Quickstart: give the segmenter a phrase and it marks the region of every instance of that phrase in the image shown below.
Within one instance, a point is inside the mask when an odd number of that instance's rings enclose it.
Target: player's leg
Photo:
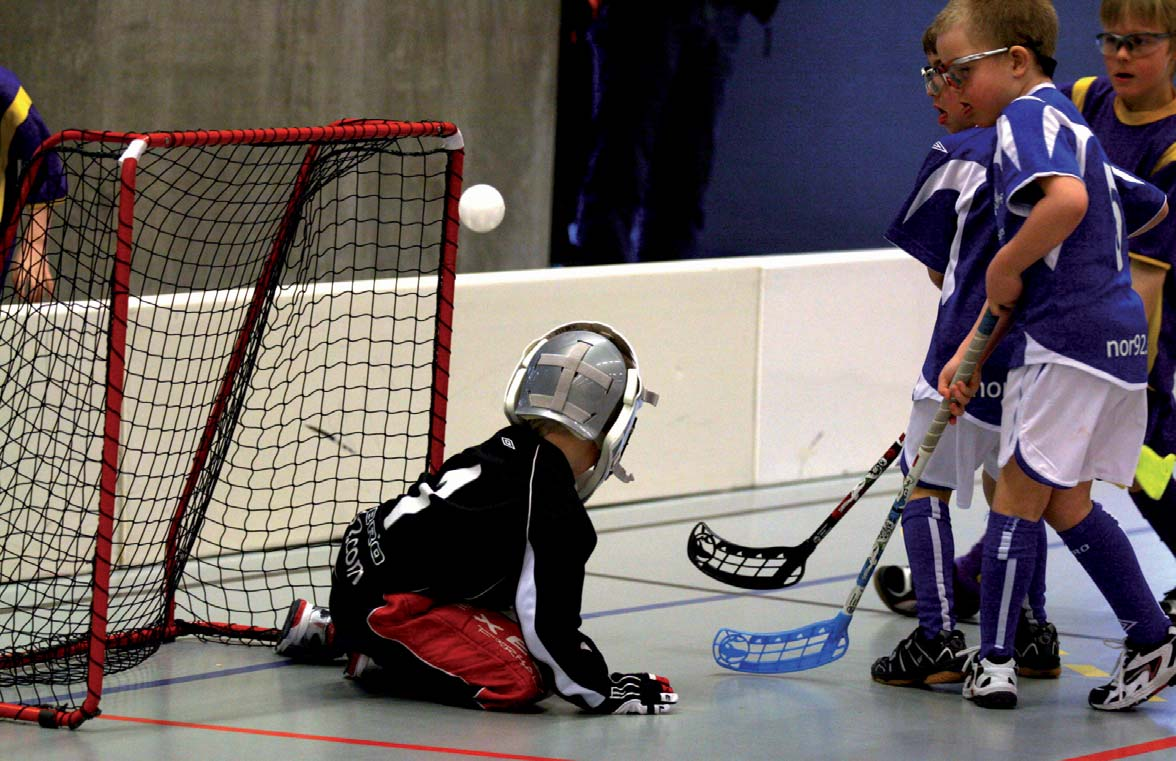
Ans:
[[[1017,434],[1016,461],[1039,482],[1047,480],[1065,488],[1052,489],[1044,516],[1085,569],[1113,610],[1128,634],[1117,675],[1111,682],[1090,692],[1091,706],[1114,711],[1135,705],[1166,686],[1176,675],[1176,631],[1150,593],[1131,544],[1115,520],[1090,498],[1090,480],[1097,478],[1114,483],[1130,483],[1134,474],[1146,419],[1146,399],[1142,391],[1125,389],[1071,367],[1049,364],[1035,376],[1039,382],[1026,390],[1027,403],[1022,405]],[[1002,501],[998,488],[998,509]]]
[[[1037,440],[1026,437],[1025,420],[1035,420],[1041,396],[1040,382],[1043,366],[1020,367],[1009,373],[1004,392],[999,463],[1001,467],[983,540],[980,575],[980,595],[981,643],[975,658],[970,662],[962,694],[979,705],[994,708],[1011,708],[1017,704],[1017,687],[1013,659],[1015,634],[1019,616],[1037,562],[1039,522],[1048,504],[1053,486],[1024,461],[1021,450],[1036,453]]]
[[[1045,608],[1045,581],[1048,550],[1047,545],[1046,520],[1037,522],[1037,558],[1034,571],[1016,630],[1014,645],[1014,657],[1018,676],[1033,678],[1056,678],[1060,676],[1060,644],[1055,626],[1048,621]]]
[[[650,176],[650,166],[666,96],[677,63],[671,43],[676,23],[673,15],[644,3],[607,3],[589,31],[588,40],[593,52],[593,92],[592,147],[578,199],[575,219],[568,233],[581,263],[617,263],[637,260],[635,229],[640,222]]]
[[[948,502],[959,475],[956,471],[958,425],[943,433],[938,447],[905,505],[901,519],[919,625],[911,634],[899,643],[890,655],[877,659],[871,667],[871,678],[881,683],[897,685],[955,682],[962,678],[965,645],[962,633],[956,630],[952,578],[954,547]],[[920,400],[913,405],[906,441],[910,442],[900,458],[904,472],[908,471],[918,445],[930,424],[938,404],[932,400]]]
[[[396,694],[440,703],[494,710],[518,710],[527,708],[547,696],[538,667],[527,650],[518,624],[503,614],[463,604],[435,604],[430,598],[413,593],[385,594],[383,604],[367,613],[359,630],[347,633],[352,646],[380,668],[363,670],[360,658],[353,658],[347,675],[364,678],[366,684]]]
[[[1167,686],[1176,676],[1176,629],[1151,595],[1130,542],[1113,517],[1096,502],[1083,505],[1077,494],[1061,494],[1075,499],[1061,500],[1051,506],[1046,515],[1059,526],[1070,526],[1058,532],[1094,582],[1117,616],[1127,636],[1112,682],[1090,691],[1089,702],[1092,707],[1104,710],[1122,710],[1136,705]]]
[[[1017,702],[1017,688],[1014,662],[1016,626],[1037,560],[1037,533],[1041,515],[1048,501],[1051,488],[1026,476],[1016,461],[1012,459],[1001,471],[994,504],[989,516],[983,540],[980,581],[980,614],[981,644],[966,673],[963,696],[986,708],[1013,708]]]
[[[983,537],[981,536],[965,554],[958,556],[955,560],[953,571],[953,580],[956,596],[957,618],[973,618],[979,611],[981,565],[983,554]]]
[[[931,470],[930,480],[951,485],[956,495],[957,506],[967,510],[972,504],[976,467],[981,469],[985,496],[991,501],[991,490],[996,486],[996,456],[1000,443],[1000,433],[966,418],[946,430],[947,441],[941,441],[929,466]],[[980,567],[981,545],[978,541],[968,554],[956,559],[951,568],[951,604],[956,620],[973,618],[980,609]],[[874,587],[882,604],[902,615],[916,615],[915,579],[910,566],[879,566],[874,577]],[[910,424],[916,432],[923,430],[921,417],[913,411]],[[902,466],[905,471],[915,451],[911,448],[905,452]],[[916,402],[916,406],[931,405],[930,400]],[[925,472],[922,480],[925,486],[929,477]]]
[[[1133,502],[1171,553],[1176,557],[1176,489],[1169,478],[1167,485],[1157,499],[1137,488],[1132,488],[1131,495]],[[1144,441],[1161,458],[1176,451],[1176,402],[1170,394],[1163,394],[1148,389],[1148,432]],[[1160,601],[1161,607],[1176,622],[1176,586],[1172,586]]]
[[[746,12],[738,3],[684,3],[672,13],[678,20],[678,32],[672,40],[677,63],[668,91],[651,160],[648,192],[638,235],[638,257],[641,261],[686,259],[698,256],[698,239],[704,224],[703,212],[705,193],[710,180],[720,111],[738,44],[741,21]]]

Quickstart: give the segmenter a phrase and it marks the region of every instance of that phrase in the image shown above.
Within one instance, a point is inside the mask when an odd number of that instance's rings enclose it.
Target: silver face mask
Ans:
[[[633,479],[619,464],[636,422],[637,413],[644,402],[655,405],[659,396],[643,387],[634,351],[623,336],[609,326],[594,322],[574,322],[557,327],[532,343],[524,353],[507,389],[504,406],[507,418],[514,424],[528,418],[544,418],[560,423],[582,439],[594,441],[600,449],[600,456],[593,467],[577,478],[576,487],[581,499],[586,500],[604,480],[614,473],[624,483]]]

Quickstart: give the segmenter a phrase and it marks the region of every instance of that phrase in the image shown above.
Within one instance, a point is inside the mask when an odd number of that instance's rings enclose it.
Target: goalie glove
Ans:
[[[651,673],[634,673],[630,674],[614,673],[610,676],[612,681],[608,697],[593,711],[604,714],[659,714],[668,712],[678,700],[678,695],[673,691],[668,679]]]

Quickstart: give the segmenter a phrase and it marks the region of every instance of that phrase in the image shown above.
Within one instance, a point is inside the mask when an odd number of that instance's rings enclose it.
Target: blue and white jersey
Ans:
[[[996,227],[992,209],[991,165],[995,142],[995,130],[976,128],[946,136],[934,144],[920,171],[914,189],[885,233],[886,238],[922,263],[944,276],[938,310],[928,350],[913,395],[913,399],[941,399],[936,389],[939,372],[968,335],[985,302],[985,277],[987,267],[996,250]],[[1008,349],[1001,343],[983,367],[980,394],[966,407],[966,416],[985,428],[999,429],[1001,414],[1001,393],[1007,372]]]
[[[1006,339],[1011,352],[1009,368],[1042,363],[1068,364],[1126,388],[1144,388],[1147,380],[1147,327],[1141,300],[1132,289],[1126,241],[1129,234],[1151,222],[1164,206],[1165,195],[1153,186],[1112,165],[1073,103],[1050,83],[1010,103],[998,118],[993,174],[998,243],[1002,246],[1016,235],[1042,193],[1036,181],[1049,176],[1073,176],[1084,182],[1088,196],[1087,212],[1076,230],[1061,244],[1023,272],[1024,288]]]

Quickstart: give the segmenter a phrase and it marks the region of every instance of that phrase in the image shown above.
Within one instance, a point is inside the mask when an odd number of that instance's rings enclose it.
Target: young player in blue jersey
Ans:
[[[1097,585],[1128,633],[1113,680],[1089,692],[1089,705],[1101,710],[1122,710],[1142,702],[1176,679],[1176,631],[1150,594],[1129,541],[1114,519],[1089,498],[1094,478],[1119,483],[1132,482],[1146,422],[1147,326],[1140,297],[1131,289],[1125,241],[1128,232],[1146,230],[1167,212],[1163,193],[1113,167],[1071,101],[1051,84],[1058,18],[1049,0],[951,0],[937,19],[937,48],[943,80],[959,90],[961,102],[980,126],[997,126],[993,179],[999,248],[988,268],[985,281],[988,305],[1006,322],[1010,362],[1002,410],[1000,471],[984,542],[981,583],[981,646],[968,665],[962,696],[984,707],[1012,708],[1017,702],[1016,678],[1011,661],[1017,615],[1037,561],[1036,522],[1047,519]],[[968,398],[950,380],[963,356],[962,347],[940,373],[939,389],[960,413]]]
[[[1082,78],[1063,91],[1069,94],[1114,163],[1149,181],[1167,193],[1170,207],[1176,197],[1176,90],[1172,87],[1176,68],[1176,0],[1103,0],[1100,11],[1103,32],[1096,36],[1106,67],[1106,76]],[[1176,400],[1173,396],[1173,382],[1176,375],[1176,280],[1171,273],[1176,254],[1176,215],[1171,215],[1154,229],[1131,242],[1130,251],[1133,282],[1144,301],[1149,324],[1148,424],[1137,483],[1130,497],[1170,551],[1176,556],[1176,492],[1165,472],[1153,488],[1147,488],[1147,465],[1176,452]],[[1176,612],[1176,588],[1169,590],[1160,603],[1171,618]]]
[[[991,128],[974,128],[964,112],[955,89],[939,86],[936,76],[935,30],[924,33],[923,44],[930,66],[924,69],[925,88],[949,135],[934,144],[918,176],[915,188],[885,236],[925,265],[941,293],[930,345],[913,393],[913,403],[901,465],[906,472],[942,401],[936,388],[939,371],[956,350],[984,304],[983,278],[997,246],[990,177],[995,135]],[[946,429],[918,484],[914,487],[901,517],[909,567],[890,566],[876,576],[876,587],[885,601],[889,596],[887,576],[900,575],[902,586],[912,589],[919,626],[886,657],[880,658],[871,667],[872,679],[885,684],[906,685],[963,681],[966,656],[963,634],[955,629],[956,618],[975,615],[979,595],[957,596],[954,578],[954,543],[948,504],[955,490],[961,509],[970,507],[976,470],[982,468],[988,498],[996,479],[1002,390],[1006,375],[1007,349],[999,344],[984,365],[978,393],[956,425]],[[1031,610],[1023,627],[1025,642],[1017,641],[1017,668],[1022,675],[1055,677],[1061,672],[1055,628],[1046,622],[1044,607],[1044,564],[1040,565],[1030,590]],[[1046,545],[1044,526],[1039,526],[1039,545]]]
[[[615,330],[603,324],[586,322],[561,325],[531,344],[512,376],[504,403],[510,424],[481,443],[447,459],[438,472],[424,475],[405,493],[360,513],[345,531],[333,572],[329,609],[294,600],[275,651],[291,658],[321,660],[350,655],[345,675],[406,696],[489,710],[524,710],[553,692],[585,710],[597,714],[658,714],[668,712],[678,700],[667,679],[648,673],[611,673],[593,641],[580,631],[585,566],[597,539],[583,501],[611,474],[630,481],[619,463],[643,402],[656,403],[656,395],[644,388],[633,349]]]
[[[0,66],[0,196],[3,200],[0,227],[8,222],[17,201],[19,174],[28,163],[37,149],[50,134],[32,100],[15,74]],[[52,270],[44,254],[44,243],[49,221],[48,204],[65,196],[66,185],[60,161],[56,154],[51,154],[46,159],[27,201],[32,207],[24,232],[10,265],[14,286],[18,294],[31,301],[39,301],[51,296],[54,285]]]

